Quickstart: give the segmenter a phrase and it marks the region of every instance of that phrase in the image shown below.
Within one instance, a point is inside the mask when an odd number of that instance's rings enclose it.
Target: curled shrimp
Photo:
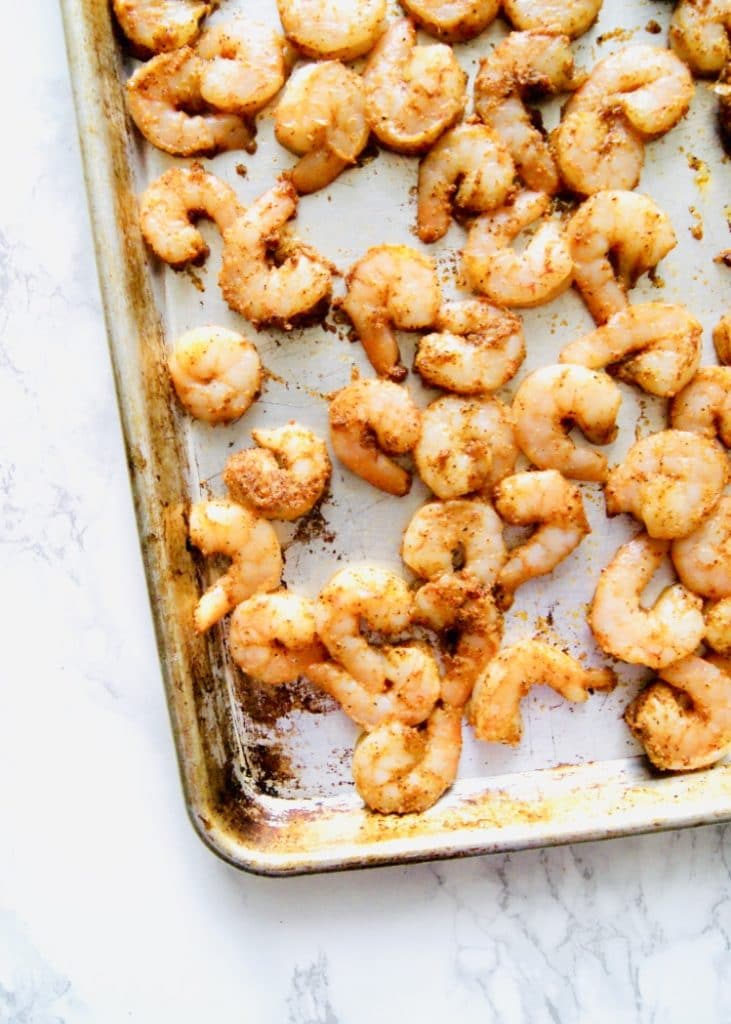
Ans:
[[[419,438],[421,418],[419,410],[406,389],[390,381],[372,380],[357,380],[338,392],[331,401],[329,413],[331,438],[335,454],[346,467],[372,485],[390,494],[403,497],[411,487],[411,474],[388,455],[403,454],[413,449]]]
[[[478,738],[485,741],[517,745],[522,737],[522,724],[520,702],[532,685],[548,685],[566,699],[576,702],[585,702],[592,690],[611,690],[615,684],[614,674],[608,669],[587,669],[571,656],[558,649],[544,643],[532,640],[525,640],[506,648],[489,663],[477,682],[467,708],[467,716]]]
[[[288,220],[296,214],[298,199],[296,190],[290,182],[281,181],[261,196],[225,231],[222,267],[219,282],[225,299],[231,308],[240,313],[257,326],[261,324],[279,324],[287,327],[294,320],[310,313],[330,296],[332,279],[332,265],[311,247],[292,237],[283,240],[282,231]],[[276,265],[269,255],[275,244],[278,249]]]
[[[727,597],[708,604],[705,610],[705,623],[706,629],[704,638],[707,644],[715,651],[722,655],[727,656],[731,655],[731,597]]]
[[[606,510],[609,517],[627,511],[643,522],[650,538],[673,539],[685,537],[698,527],[718,502],[727,480],[728,468],[726,455],[718,444],[694,433],[672,429],[659,432],[638,441],[631,447],[623,462],[610,471],[605,490]]]
[[[448,499],[475,492],[488,495],[499,481],[513,472],[519,453],[515,438],[513,422],[509,410],[495,398],[467,399],[448,395],[432,403],[422,414],[422,426],[421,435],[414,450],[414,459],[422,481],[440,498]]]
[[[251,507],[266,518],[286,520],[294,520],[308,513],[322,497],[331,475],[331,464],[325,443],[311,431],[293,421],[284,426],[271,430],[257,429],[251,432],[257,447],[240,451],[229,457],[224,474],[224,481],[233,499],[241,504]]]
[[[724,496],[700,526],[686,537],[674,541],[671,550],[672,561],[683,584],[696,594],[715,600],[731,597],[731,496]]]
[[[190,0],[113,0],[114,13],[123,32],[141,54],[158,53],[179,49],[194,41],[200,31],[201,22],[211,10],[213,4]]]
[[[537,30],[576,38],[586,32],[596,20],[604,0],[572,0],[568,3],[563,0],[510,0],[502,0],[503,12],[515,29],[523,31],[530,30]]]
[[[506,559],[506,551],[502,533],[502,523],[491,504],[485,500],[463,500],[432,501],[418,509],[404,532],[401,550],[402,559],[411,570],[423,579],[432,581],[458,573],[463,578],[473,578],[484,586],[491,587]]]
[[[276,109],[275,131],[278,142],[301,158],[287,175],[301,194],[311,193],[328,185],[346,168],[354,164],[368,141],[369,128],[366,120],[362,78],[337,60],[305,65],[294,73]]]
[[[653,764],[662,770],[685,771],[708,767],[720,759],[731,741],[731,667],[726,659],[690,656],[662,670],[660,674],[662,682],[656,681],[640,693],[625,711],[625,721],[635,737],[642,745]]]
[[[713,330],[713,342],[717,357],[721,364],[726,365],[731,364],[731,313],[722,317]]]
[[[497,590],[500,606],[507,609],[512,603],[515,590],[530,579],[549,573],[575,549],[591,529],[587,520],[580,490],[554,469],[538,472],[522,472],[506,478],[498,484],[495,493],[495,506],[501,518],[514,525],[539,525],[527,541],[510,551],[506,564],[502,566],[497,577]]]
[[[438,707],[434,710],[423,728],[409,727],[397,722],[388,723],[363,736],[355,748],[352,767],[357,791],[369,808],[384,814],[404,814],[424,812],[434,805],[452,784],[457,774],[462,745],[460,712],[452,709]]]
[[[386,0],[277,0],[278,12],[287,37],[307,56],[313,58],[352,60],[369,52],[384,31],[386,23]]]
[[[605,324],[565,347],[559,355],[559,362],[577,364],[596,370],[612,365],[620,379],[638,385],[647,393],[661,397],[672,397],[684,388],[696,373],[701,358],[702,326],[682,305],[651,302],[630,306],[612,315]]]
[[[621,392],[609,376],[577,365],[553,365],[540,368],[524,379],[515,396],[512,407],[515,424],[515,437],[520,448],[533,464],[541,469],[556,469],[569,478],[603,482],[607,476],[607,461],[604,455],[592,449],[576,446],[567,432],[567,424],[576,424],[592,444],[609,444],[617,434],[616,420],[621,402]]]
[[[700,368],[692,380],[673,400],[670,411],[670,419],[672,427],[679,430],[695,432],[709,439],[719,438],[727,447],[731,447],[731,367],[721,366],[708,366]]]
[[[175,343],[168,359],[168,367],[178,399],[190,414],[196,418],[212,424],[233,422],[245,413],[260,392],[262,381],[261,363],[255,346],[240,334],[222,327],[211,327],[192,329],[182,335]]]
[[[495,19],[500,9],[500,0],[401,0],[402,6],[418,26],[432,35],[447,42],[465,42],[475,37],[485,30]]]
[[[326,659],[326,653],[317,636],[313,604],[308,599],[284,590],[273,593],[257,594],[237,605],[230,619],[229,648],[232,658],[245,673],[255,680],[275,686],[294,681],[306,673],[310,666]]]
[[[726,0],[680,0],[675,9],[671,23],[669,37],[670,45],[675,52],[690,68],[695,75],[712,77],[719,73],[731,58],[731,4]]]
[[[648,196],[621,190],[599,191],[583,202],[568,224],[567,237],[574,264],[574,282],[596,322],[602,324],[627,305],[627,292],[642,274],[654,267],[678,242],[669,218]]]
[[[417,232],[420,239],[428,243],[437,241],[445,235],[450,225],[452,203],[459,209],[477,213],[494,209],[501,206],[513,190],[515,167],[509,152],[491,129],[481,124],[463,123],[445,133],[429,151],[420,163],[418,183]]]
[[[195,628],[199,632],[205,632],[240,603],[256,593],[273,590],[279,587],[283,566],[280,544],[270,523],[257,517],[247,509],[231,501],[219,499],[197,503],[191,507],[189,517],[189,533],[191,542],[205,555],[222,554],[232,559],[231,567],[200,598],[194,613]]]
[[[233,189],[197,163],[190,167],[170,169],[150,184],[140,198],[140,225],[145,240],[159,258],[176,268],[205,258],[210,251],[201,234],[191,221],[196,217],[205,216],[213,220],[222,233],[244,212]]]
[[[703,638],[704,624],[701,600],[680,583],[666,588],[650,610],[640,605],[641,594],[669,552],[669,543],[640,534],[619,549],[610,563],[602,571],[590,609],[589,620],[594,637],[603,651],[632,664],[641,664],[656,669],[669,665],[694,651]]]
[[[285,41],[281,35],[267,26],[259,24],[239,15],[231,18],[225,22],[205,29],[196,45],[196,52],[203,61],[200,89],[203,100],[218,110],[249,116],[261,110],[282,88],[288,73],[288,57]]]
[[[427,150],[443,132],[457,122],[461,116],[466,102],[465,90],[467,77],[450,47],[444,44],[418,46],[416,42],[416,28],[407,18],[392,23],[381,38],[371,54],[363,75],[366,98],[366,115],[371,128],[382,144],[398,152],[414,155]]]
[[[482,299],[443,302],[435,323],[437,331],[425,336],[420,340],[414,367],[425,383],[461,394],[471,395],[494,391],[501,387],[514,376],[525,358],[525,341],[521,319],[507,310],[497,308]]]
[[[370,249],[349,271],[346,279],[347,295],[341,302],[341,306],[352,321],[370,361],[377,373],[395,380],[403,380],[407,372],[400,364],[400,355],[393,329],[414,330],[432,326],[436,319],[440,304],[440,290],[434,263],[420,252],[404,245],[382,245]]]
[[[571,283],[574,269],[572,258],[559,222],[546,219],[521,253],[508,248],[522,230],[549,212],[551,199],[544,193],[524,191],[516,195],[511,203],[495,211],[483,214],[474,221],[463,254],[463,266],[470,286],[501,306],[532,307],[551,301],[568,288]]]

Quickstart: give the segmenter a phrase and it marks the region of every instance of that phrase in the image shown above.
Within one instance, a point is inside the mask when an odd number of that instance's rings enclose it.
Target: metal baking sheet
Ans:
[[[139,233],[136,195],[160,173],[178,162],[142,142],[126,117],[122,84],[133,68],[115,37],[107,4],[92,0],[62,0],[102,292],[162,667],[189,813],[198,832],[213,850],[237,866],[266,874],[283,874],[470,854],[618,835],[731,819],[731,764],[687,775],[659,776],[651,771],[620,716],[648,672],[618,664],[620,683],[612,694],[596,694],[584,705],[567,704],[551,691],[537,687],[523,703],[525,735],[518,749],[477,742],[467,726],[458,783],[436,806],[422,816],[384,817],[367,812],[353,789],[349,764],[357,730],[334,705],[304,682],[272,691],[245,680],[225,655],[225,624],[201,639],[190,628],[197,594],[214,572],[186,545],[186,510],[191,500],[222,492],[221,472],[229,451],[249,444],[251,428],[297,419],[327,437],[327,394],[348,383],[353,366],[372,376],[360,345],[351,343],[348,326],[331,313],[325,326],[257,333],[223,303],[217,284],[221,244],[213,225],[201,224],[212,253],[204,267],[176,274],[149,257]],[[683,302],[705,324],[706,360],[713,361],[710,332],[728,301],[727,271],[712,259],[729,242],[727,168],[715,127],[716,100],[708,84],[698,83],[691,113],[672,133],[648,146],[641,185],[671,215],[679,245],[633,293],[632,302],[654,299]],[[372,244],[403,242],[435,255],[445,293],[458,295],[457,255],[466,235],[457,223],[438,246],[423,247],[413,235],[417,160],[375,150],[325,191],[301,200],[295,230],[344,270]],[[286,551],[285,583],[312,596],[345,563],[376,562],[404,572],[398,554],[401,531],[428,493],[417,481],[407,499],[390,498],[356,479],[335,461],[331,492],[317,513],[295,524],[276,525]],[[242,330],[254,340],[269,373],[263,396],[236,425],[214,428],[192,422],[178,411],[163,362],[168,344],[187,328],[214,322]],[[582,485],[594,533],[552,574],[522,588],[506,620],[506,643],[529,635],[560,643],[592,664],[606,663],[592,642],[585,616],[599,570],[637,527],[628,517],[606,520],[599,486]],[[607,3],[597,26],[574,46],[578,63],[587,67],[624,45],[664,42],[671,6],[664,2]],[[228,153],[205,162],[247,202],[264,192],[294,159],[273,140],[272,108],[260,115],[256,154]],[[528,356],[516,382],[535,366],[551,363],[562,346],[592,326],[579,296],[573,292],[524,316]],[[634,439],[664,424],[664,404],[620,383],[623,396],[619,438],[606,451],[611,463],[619,460]],[[454,48],[472,78],[479,60],[508,29],[500,21],[474,42]],[[262,21],[278,24],[274,0],[226,0],[214,20],[241,8]],[[411,373],[408,384],[422,406],[434,396]],[[558,122],[559,102],[542,105],[547,127]],[[411,364],[415,338],[401,335],[404,363]],[[701,241],[689,230],[701,223]]]

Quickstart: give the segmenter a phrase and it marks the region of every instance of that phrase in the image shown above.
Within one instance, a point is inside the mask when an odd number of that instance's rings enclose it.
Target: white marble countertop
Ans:
[[[0,491],[2,503],[3,684],[0,690],[0,766],[3,836],[0,846],[0,1024],[236,1021],[365,1024],[373,1019],[478,1022],[726,1022],[731,1004],[731,830],[721,827],[433,865],[287,880],[268,880],[242,875],[215,859],[195,837],[184,811],[151,627],[105,340],[59,15],[55,0],[27,0],[12,9],[13,39],[0,66],[5,128],[0,195]]]

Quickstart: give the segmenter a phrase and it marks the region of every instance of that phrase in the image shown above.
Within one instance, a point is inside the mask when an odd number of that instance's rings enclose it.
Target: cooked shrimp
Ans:
[[[692,380],[673,400],[670,411],[671,426],[679,430],[695,432],[709,439],[719,438],[727,447],[731,447],[731,367],[719,366],[707,366],[700,368]]]
[[[279,143],[302,158],[287,175],[301,194],[310,193],[328,185],[347,167],[354,164],[368,141],[369,129],[365,116],[365,105],[362,78],[337,60],[307,65],[297,70],[290,80],[276,110],[275,133]]]
[[[258,594],[245,600],[236,607],[230,619],[229,648],[232,658],[241,669],[255,680],[271,685],[289,683],[306,674],[309,667],[326,659],[326,652],[317,637],[313,604],[307,599],[284,590],[275,593]]]
[[[621,512],[628,512],[644,523],[650,537],[668,539],[685,537],[698,527],[718,502],[727,480],[728,471],[727,458],[720,445],[694,433],[677,430],[665,430],[640,440],[631,447],[623,462],[610,471],[605,492],[607,514],[611,517]]]
[[[682,305],[650,302],[634,305],[613,314],[605,324],[565,347],[559,355],[559,362],[578,364],[597,370],[613,364],[620,379],[636,384],[648,393],[661,397],[672,397],[684,388],[696,373],[701,358],[702,326]]]
[[[417,230],[420,240],[428,243],[436,241],[445,236],[450,224],[452,203],[460,209],[478,213],[501,207],[513,189],[515,168],[511,155],[492,130],[482,124],[462,123],[444,134],[421,161],[418,182]]]
[[[392,382],[366,379],[355,381],[337,393],[331,401],[329,414],[332,445],[336,455],[347,468],[374,486],[396,496],[403,496],[410,490],[411,474],[392,459],[388,454],[404,454],[413,449],[419,439],[421,418],[419,410],[406,389]]]
[[[231,567],[200,598],[194,616],[196,630],[203,633],[228,613],[238,604],[256,593],[274,590],[279,586],[283,565],[280,544],[270,523],[257,517],[247,509],[231,501],[219,499],[196,503],[191,507],[189,517],[189,533],[191,542],[207,556],[220,553],[232,559]]]
[[[434,36],[448,42],[463,42],[474,38],[486,29],[495,19],[500,9],[500,0],[401,0],[401,4],[417,25]]]
[[[718,125],[722,143],[727,153],[731,153],[731,58],[725,65],[713,90],[718,97]],[[727,250],[715,258],[731,266],[731,250]]]
[[[529,189],[550,193],[558,191],[560,182],[555,163],[544,135],[536,128],[523,102],[523,96],[559,92],[576,89],[584,77],[575,70],[569,37],[543,32],[512,32],[481,62],[474,88],[475,110],[481,120],[495,131],[512,155],[519,174]]]
[[[244,212],[233,189],[197,163],[190,167],[169,169],[149,185],[140,198],[140,226],[146,241],[160,259],[177,268],[189,262],[203,259],[208,255],[209,249],[201,234],[191,222],[194,218],[205,216],[213,220],[222,233]]]
[[[724,496],[700,526],[686,537],[674,541],[671,550],[672,561],[683,584],[695,593],[714,600],[731,597],[731,496]]]
[[[713,330],[713,342],[717,357],[720,363],[727,365],[731,364],[731,313],[721,318],[719,322]]]
[[[367,53],[374,46],[386,27],[386,0],[277,0],[277,7],[282,24],[289,39],[308,57],[315,58],[350,60]]]
[[[505,649],[489,663],[477,682],[467,709],[467,716],[478,738],[485,741],[518,745],[522,736],[522,722],[519,703],[533,685],[548,685],[566,699],[576,702],[585,702],[592,690],[611,690],[615,683],[614,673],[607,669],[587,669],[571,656],[547,644],[532,640],[524,640]]]
[[[617,434],[616,420],[621,402],[621,392],[609,376],[577,365],[550,365],[536,370],[523,380],[515,396],[512,408],[515,422],[515,437],[520,448],[533,464],[541,469],[556,469],[569,478],[603,482],[607,475],[607,461],[604,455],[592,449],[576,446],[567,431],[568,425],[576,424],[592,444],[609,444]]]
[[[285,426],[270,430],[254,429],[251,436],[259,447],[239,451],[228,459],[224,473],[224,481],[233,499],[270,519],[293,520],[308,513],[321,498],[331,476],[331,464],[325,443],[311,431],[292,421]]]
[[[649,758],[656,767],[664,770],[685,771],[708,767],[720,759],[731,741],[731,677],[728,663],[723,659],[690,656],[663,670],[660,675],[663,682],[655,682],[640,693],[625,711],[625,721],[635,737],[644,747]]]
[[[392,23],[381,38],[370,56],[363,75],[366,98],[366,115],[371,128],[383,145],[402,153],[415,154],[427,150],[443,132],[458,121],[465,107],[467,77],[449,46],[442,44],[417,46],[415,26],[406,18]]]
[[[540,0],[502,0],[503,11],[515,29],[522,30],[537,30],[576,38],[586,32],[595,21],[602,6],[602,0]]]
[[[188,331],[176,341],[168,359],[168,367],[176,393],[181,403],[193,417],[212,424],[232,422],[240,417],[250,406],[259,393],[262,383],[261,363],[255,346],[240,334],[222,327],[202,327]]]
[[[463,254],[463,266],[470,286],[497,304],[516,307],[532,307],[551,301],[570,286],[573,274],[573,262],[560,222],[546,219],[521,253],[508,248],[521,231],[549,212],[551,199],[544,193],[524,191],[516,195],[511,203],[496,211],[483,214],[474,221]]]
[[[143,53],[157,53],[179,49],[195,40],[199,33],[201,22],[210,11],[213,4],[190,0],[113,0],[114,13],[125,36]]]
[[[393,721],[363,736],[355,749],[352,766],[356,789],[363,800],[372,810],[386,814],[422,813],[434,805],[452,784],[457,774],[462,745],[460,712],[451,709],[437,707],[430,716],[425,728],[412,728]]]
[[[522,472],[506,478],[497,487],[495,493],[495,507],[503,520],[516,525],[540,525],[527,541],[510,551],[507,563],[500,569],[497,579],[497,589],[501,606],[507,609],[512,603],[515,590],[530,579],[549,573],[575,549],[591,529],[587,520],[580,490],[554,469],[540,472]]]
[[[614,314],[627,306],[627,292],[642,274],[654,267],[676,245],[677,239],[669,218],[648,196],[621,190],[599,191],[584,202],[570,220],[567,231],[569,247],[574,261],[574,281],[596,322],[604,323]]]
[[[282,324],[286,329],[295,319],[310,313],[331,295],[332,265],[311,247],[292,237],[283,240],[282,233],[285,225],[296,213],[298,199],[296,190],[290,182],[281,181],[258,199],[225,231],[222,268],[219,280],[224,298],[232,309],[240,313],[257,326],[261,324]],[[278,245],[276,264],[268,254]]]
[[[243,149],[252,141],[252,128],[237,114],[212,110],[206,111],[201,92],[201,85],[204,63],[191,48],[184,47],[169,53],[160,54],[141,66],[128,81],[126,87],[128,107],[131,116],[142,135],[157,148],[177,156],[211,155],[220,151]]]
[[[671,47],[696,75],[712,77],[719,73],[731,58],[731,3],[727,0],[680,0],[675,9],[671,23],[669,37]]]
[[[412,571],[425,580],[434,580],[457,573],[464,578],[473,578],[485,586],[492,586],[507,557],[500,519],[489,502],[485,500],[450,500],[430,502],[418,509],[404,532],[401,553],[404,562]]]
[[[353,323],[370,361],[378,374],[402,381],[408,372],[400,365],[400,353],[393,329],[415,330],[432,326],[436,319],[440,304],[440,290],[434,263],[420,252],[404,245],[382,245],[370,249],[350,270],[346,278],[347,294],[340,304]]]
[[[513,472],[519,454],[510,411],[495,398],[469,399],[448,396],[436,400],[423,412],[421,435],[414,451],[414,457],[421,479],[439,498],[449,499],[473,492],[489,495],[493,487],[503,478]]]
[[[705,614],[705,620],[706,630],[704,638],[707,644],[720,654],[725,655],[731,655],[731,596],[706,605]]]
[[[426,383],[462,394],[479,394],[496,390],[501,387],[514,376],[525,358],[525,341],[521,319],[507,310],[497,308],[483,299],[444,302],[436,319],[437,333],[429,334],[420,340],[414,367]]]
[[[205,29],[196,47],[197,55],[205,61],[201,73],[200,91],[204,100],[217,110],[250,116],[262,109],[282,87],[289,71],[285,41],[281,35],[270,28],[238,15],[232,17],[224,23]]]
[[[562,122],[551,134],[551,141],[562,179],[570,191],[586,196],[617,186],[627,190],[635,188],[639,181],[644,163],[645,147],[643,140],[631,127],[622,115],[604,107],[587,105],[577,107],[564,115]]]

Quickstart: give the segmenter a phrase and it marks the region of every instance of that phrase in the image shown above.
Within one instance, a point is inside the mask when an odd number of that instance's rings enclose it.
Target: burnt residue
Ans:
[[[329,545],[333,545],[337,537],[336,533],[325,517],[323,509],[327,502],[327,495],[307,514],[299,519],[291,543],[311,544],[317,540]]]
[[[236,698],[245,716],[256,724],[274,729],[280,721],[294,712],[305,712],[316,715],[327,714],[338,707],[334,700],[315,688],[306,679],[300,679],[295,682],[276,687],[268,686],[250,679],[237,670],[234,685]]]

